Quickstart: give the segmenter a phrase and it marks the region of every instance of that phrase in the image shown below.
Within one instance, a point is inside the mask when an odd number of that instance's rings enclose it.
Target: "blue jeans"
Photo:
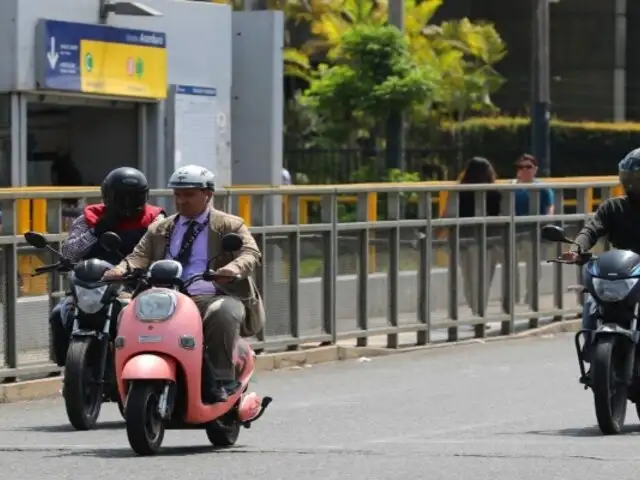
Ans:
[[[68,315],[73,300],[72,297],[67,297],[60,300],[57,305],[53,308],[49,319],[53,340],[55,360],[59,367],[63,367],[66,362],[66,357],[71,335],[72,323]]]

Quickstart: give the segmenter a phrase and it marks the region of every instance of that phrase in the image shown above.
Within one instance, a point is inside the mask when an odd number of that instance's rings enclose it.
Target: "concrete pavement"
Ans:
[[[635,479],[640,463],[637,444],[640,431],[634,409],[630,405],[626,434],[614,437],[603,437],[597,432],[590,391],[585,392],[577,383],[577,367],[570,333],[548,337],[464,346],[377,358],[369,362],[351,361],[318,365],[309,368],[260,373],[253,387],[275,398],[269,412],[251,430],[243,430],[237,447],[228,450],[212,451],[202,431],[167,431],[164,455],[152,458],[132,457],[116,407],[107,405],[101,419],[102,429],[90,432],[71,432],[60,399],[0,405],[0,449],[4,479],[52,480],[90,475],[94,480],[120,478],[153,480],[166,478],[215,479],[261,478],[267,480],[307,480],[428,478],[434,480],[537,480],[541,479],[576,480],[606,478],[613,473],[619,479]]]

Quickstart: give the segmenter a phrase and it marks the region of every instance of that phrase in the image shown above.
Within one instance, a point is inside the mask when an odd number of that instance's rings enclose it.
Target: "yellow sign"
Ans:
[[[155,99],[165,99],[167,95],[167,51],[164,43],[160,46],[154,46],[119,43],[82,39],[80,45],[81,91],[90,93],[119,96],[141,97]]]

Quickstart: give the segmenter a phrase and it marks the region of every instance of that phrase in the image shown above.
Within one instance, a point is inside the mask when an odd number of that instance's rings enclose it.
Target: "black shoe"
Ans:
[[[235,380],[226,381],[216,382],[216,386],[208,390],[204,398],[205,403],[212,404],[226,402],[229,398],[229,396],[237,392],[238,389],[241,385],[241,383]]]
[[[208,404],[213,404],[225,402],[228,400],[228,393],[219,385],[215,387],[208,390],[203,397],[204,402]]]
[[[231,380],[229,381],[221,382],[222,387],[226,392],[228,396],[230,396],[234,395],[241,386],[241,382],[240,382],[236,380]]]

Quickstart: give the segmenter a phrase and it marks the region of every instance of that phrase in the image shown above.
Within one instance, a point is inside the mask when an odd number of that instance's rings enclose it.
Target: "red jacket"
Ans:
[[[119,251],[122,255],[127,256],[132,252],[151,224],[164,211],[159,207],[147,204],[137,217],[128,219],[123,219],[118,226],[114,229],[114,233],[118,234],[121,240],[121,244]],[[100,242],[96,242],[89,251],[85,254],[84,258],[96,258],[104,260],[115,265],[119,262],[121,258],[117,252],[109,252],[104,249]],[[88,205],[84,210],[84,218],[90,228],[94,228],[105,213],[105,208],[104,204]]]
[[[146,204],[144,208],[138,217],[123,219],[118,227],[120,231],[129,230],[146,229],[163,211],[163,209],[157,206]],[[92,204],[84,208],[83,215],[89,227],[93,228],[103,216],[106,210],[104,203]]]

